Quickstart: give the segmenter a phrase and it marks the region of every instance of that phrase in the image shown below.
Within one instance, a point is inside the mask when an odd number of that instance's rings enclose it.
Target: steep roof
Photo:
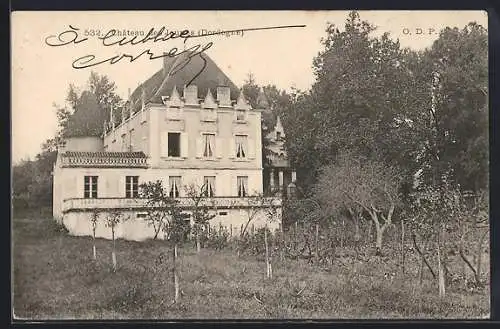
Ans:
[[[230,95],[232,100],[236,100],[240,93],[237,87],[224,73],[206,53],[199,54],[189,58],[187,52],[176,57],[165,57],[162,68],[138,87],[134,91],[131,95],[132,107],[134,112],[139,110],[142,102],[141,99],[144,87],[145,103],[151,102],[156,103],[162,103],[161,96],[170,96],[175,85],[181,97],[183,96],[183,87],[194,78],[196,78],[190,83],[197,86],[198,92],[198,98],[203,99],[207,94],[209,87],[216,98],[216,87],[221,86],[225,86],[230,88]],[[164,85],[163,83],[169,70],[172,72]]]

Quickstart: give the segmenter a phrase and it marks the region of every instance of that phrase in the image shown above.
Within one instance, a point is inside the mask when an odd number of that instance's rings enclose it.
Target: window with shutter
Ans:
[[[189,143],[188,134],[186,133],[181,133],[181,146],[180,150],[181,154],[181,157],[186,158],[188,157],[188,147]]]
[[[256,149],[255,144],[255,140],[251,138],[249,138],[248,141],[248,158],[253,159],[255,158],[255,151]]]
[[[216,145],[215,149],[217,158],[222,158],[224,154],[223,149],[225,144],[223,143],[225,142],[223,138],[219,137],[216,137]]]

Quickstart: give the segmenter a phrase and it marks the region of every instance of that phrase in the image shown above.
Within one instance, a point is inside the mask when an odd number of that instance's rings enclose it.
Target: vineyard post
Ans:
[[[437,248],[438,268],[438,281],[439,293],[439,297],[444,297],[445,295],[445,281],[443,267],[441,256],[441,233],[442,232],[438,231],[437,238]]]
[[[405,233],[404,220],[401,220],[401,256],[402,272],[403,276],[405,273],[405,243],[404,245]]]
[[[320,224],[316,223],[316,228],[315,243],[315,247],[316,259],[318,263],[319,261],[319,225]]]
[[[267,277],[268,279],[272,278],[272,270],[270,260],[268,243],[267,226],[267,224],[264,229],[264,234],[265,250],[265,254],[267,273]]]

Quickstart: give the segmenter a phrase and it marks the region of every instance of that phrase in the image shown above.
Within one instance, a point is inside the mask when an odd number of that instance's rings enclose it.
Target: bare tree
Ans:
[[[96,243],[95,245],[96,233],[97,226],[99,219],[100,215],[100,211],[99,209],[95,209],[92,213],[91,218],[90,218],[92,226],[93,246],[93,259],[95,260],[97,259],[96,252]]]
[[[111,210],[108,214],[106,218],[106,226],[111,229],[113,246],[112,247],[112,258],[113,270],[115,273],[117,266],[116,254],[115,237],[115,229],[118,224],[124,219],[123,213],[119,210],[114,209],[116,210]]]
[[[212,219],[217,215],[210,211],[215,208],[214,204],[207,197],[206,188],[208,187],[204,183],[200,188],[192,184],[186,187],[186,191],[187,195],[191,202],[191,212],[193,220],[193,225],[194,233],[196,241],[196,246],[197,252],[201,252],[201,237],[204,229],[211,219]]]
[[[320,202],[330,209],[341,208],[347,209],[352,213],[367,212],[375,226],[376,238],[376,254],[380,256],[383,243],[384,232],[392,223],[392,219],[396,206],[400,203],[399,189],[401,178],[398,172],[393,168],[375,160],[368,159],[348,153],[340,156],[334,164],[323,168],[314,190],[315,196]]]
[[[154,235],[153,239],[157,239],[158,236],[164,224],[167,219],[167,213],[165,209],[167,205],[168,196],[163,186],[162,181],[158,180],[154,182],[147,182],[140,185],[140,197],[146,199],[146,217],[145,219],[148,224],[153,227],[154,231]]]

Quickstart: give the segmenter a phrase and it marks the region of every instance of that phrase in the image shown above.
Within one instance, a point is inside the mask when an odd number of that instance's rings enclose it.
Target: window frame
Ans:
[[[98,198],[98,176],[94,175],[85,175],[84,178],[84,197],[85,199],[89,199]]]
[[[167,156],[169,157],[176,158],[180,158],[182,153],[181,148],[182,140],[181,142],[182,134],[179,132],[167,132],[168,143],[167,144]],[[171,153],[171,149],[170,144],[173,139],[172,140],[171,136],[176,135],[178,139],[177,148],[177,155],[172,155]]]
[[[139,176],[135,176],[131,175],[125,177],[125,197],[128,198],[138,198],[139,196],[139,186],[138,182],[139,180]]]
[[[180,190],[181,180],[181,176],[170,176],[168,177],[169,181],[168,192],[168,196],[171,198],[179,198],[180,196]],[[176,190],[174,191],[172,190],[174,186],[175,185]],[[175,183],[175,184],[172,183],[176,182]]]
[[[212,159],[210,158],[215,158],[216,154],[216,134],[214,133],[207,132],[206,134],[205,132],[201,134],[201,135],[203,139],[203,148],[202,157],[205,158]],[[211,155],[205,154],[207,150],[207,145],[211,145]],[[206,137],[211,136],[211,144],[208,143],[209,138]]]
[[[235,145],[236,159],[247,159],[248,157],[248,135],[239,134],[235,134]],[[241,152],[243,153],[241,156],[240,149],[240,144],[241,146]],[[242,143],[239,143],[238,140],[242,140]]]
[[[249,195],[248,190],[248,176],[237,176],[237,193],[238,197],[246,197]]]
[[[215,195],[215,182],[216,176],[204,176],[204,187],[202,193],[203,196],[206,197],[214,197]],[[210,184],[210,180],[212,180],[213,184]],[[208,188],[210,187],[211,189]]]

